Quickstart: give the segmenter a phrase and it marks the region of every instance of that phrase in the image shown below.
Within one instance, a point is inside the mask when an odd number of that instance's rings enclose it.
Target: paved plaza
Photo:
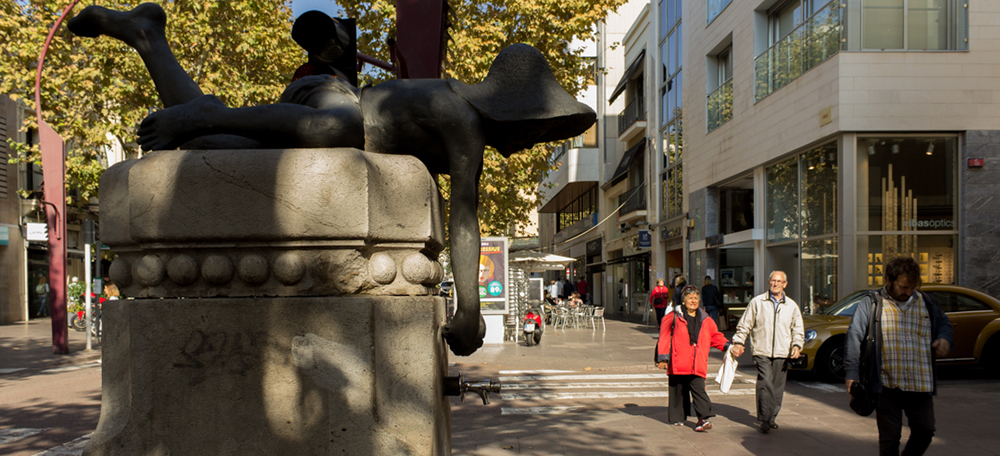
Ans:
[[[501,380],[504,390],[486,405],[475,395],[452,399],[452,446],[454,455],[745,455],[877,455],[877,434],[874,417],[858,417],[849,410],[843,385],[819,382],[810,375],[791,373],[778,428],[765,436],[756,431],[753,389],[755,373],[750,356],[743,355],[738,376],[729,394],[723,394],[716,383],[709,381],[709,393],[713,401],[714,429],[706,433],[694,433],[692,417],[683,428],[666,425],[666,377],[652,366],[655,330],[641,323],[607,319],[603,328],[547,328],[540,346],[529,347],[512,342],[486,346],[470,357],[451,357],[451,374],[463,373],[467,378]],[[83,333],[70,331],[71,355],[52,356],[49,321],[44,320],[0,326],[0,454],[15,456],[80,456],[88,434],[96,427],[100,404],[100,350],[85,353]],[[1000,411],[1000,382],[967,370],[945,370],[936,402],[937,434],[927,455],[1000,455],[1000,436],[995,415]],[[719,351],[713,351],[708,370],[714,374],[722,360]]]

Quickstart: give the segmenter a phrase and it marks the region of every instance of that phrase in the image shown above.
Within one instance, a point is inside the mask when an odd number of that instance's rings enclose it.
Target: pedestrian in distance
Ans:
[[[875,305],[875,351],[867,373],[869,391],[876,394],[875,409],[879,438],[880,455],[900,455],[902,415],[906,414],[910,435],[901,455],[922,455],[930,445],[935,432],[933,397],[936,393],[936,372],[934,356],[945,357],[954,345],[952,323],[931,296],[919,291],[921,280],[919,264],[911,257],[897,257],[889,262],[884,269],[884,287],[876,292],[877,303],[869,295],[861,299],[852,317],[845,344],[845,382],[849,392],[853,383],[859,380],[861,346]]]
[[[681,292],[687,285],[686,278],[680,275],[676,275],[674,281],[673,306],[676,309],[680,309],[683,304],[682,299]]]
[[[567,298],[572,296],[572,294],[576,292],[576,290],[572,282],[568,276],[562,285],[563,285],[563,293]]]
[[[617,293],[619,308],[619,312],[623,312],[626,292],[625,290],[624,279],[619,279],[617,286]]]
[[[787,376],[788,359],[798,359],[804,340],[804,328],[800,309],[796,303],[785,295],[784,290],[787,285],[787,275],[782,271],[773,271],[769,277],[769,291],[753,298],[747,307],[737,326],[733,339],[733,354],[737,357],[743,354],[745,343],[748,339],[753,346],[753,359],[757,367],[756,394],[757,417],[760,422],[759,431],[766,434],[772,429],[777,429],[776,417],[780,411]]]
[[[712,319],[718,323],[720,311],[722,307],[722,296],[720,290],[713,284],[710,276],[705,276],[702,289],[702,302],[706,311]]]
[[[35,291],[38,297],[39,303],[39,307],[36,316],[42,316],[49,315],[49,311],[47,306],[50,290],[47,277],[44,276],[39,278]]]
[[[552,295],[562,300],[566,298],[566,296],[563,291],[563,286],[562,282],[557,280],[553,280],[552,286],[553,288]]]
[[[650,294],[649,302],[654,309],[656,317],[657,326],[659,326],[666,313],[668,308],[672,308],[670,301],[670,291],[664,284],[664,279],[658,279],[656,285],[653,289]]]
[[[579,280],[576,284],[576,289],[585,303],[588,304],[591,302],[588,294],[589,290],[589,284],[582,275]]]
[[[667,371],[669,388],[668,397],[668,421],[674,425],[683,425],[688,415],[689,408],[687,404],[693,402],[695,413],[698,419],[694,429],[697,433],[712,430],[712,424],[708,419],[712,417],[711,402],[705,387],[708,359],[710,348],[714,347],[724,352],[730,349],[731,344],[718,329],[716,324],[700,306],[700,292],[696,286],[690,285],[674,293],[681,296],[683,307],[665,316],[660,326],[660,336],[656,346],[656,367]]]

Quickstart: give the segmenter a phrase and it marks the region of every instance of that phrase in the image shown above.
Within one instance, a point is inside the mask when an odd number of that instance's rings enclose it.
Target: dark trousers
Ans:
[[[654,308],[656,317],[657,325],[658,328],[666,312],[666,308]]]
[[[752,356],[757,367],[756,394],[757,416],[759,421],[773,423],[780,410],[787,376],[787,358],[772,358],[761,356]]]
[[[706,311],[713,321],[718,325],[719,319],[718,321],[720,311],[718,307],[714,306],[708,306],[707,308],[706,306]]]
[[[668,394],[668,421],[672,423],[681,422],[686,419],[693,399],[695,413],[699,419],[705,419],[714,416],[711,411],[711,402],[705,387],[705,378],[694,375],[668,375],[668,382],[669,387]]]
[[[916,392],[907,392],[896,389],[884,389],[878,396],[876,407],[876,414],[879,437],[880,455],[886,455],[899,456],[902,425],[902,415],[905,411],[910,429],[910,436],[902,452],[902,456],[917,455],[922,455],[930,445],[935,431],[935,424],[932,395],[928,393]]]

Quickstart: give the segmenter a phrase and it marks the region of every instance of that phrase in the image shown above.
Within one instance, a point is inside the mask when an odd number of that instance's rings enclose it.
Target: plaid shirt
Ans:
[[[933,392],[934,386],[931,346],[931,330],[930,317],[919,293],[915,293],[913,298],[905,303],[899,303],[887,297],[882,298],[883,308],[881,316],[882,343],[880,381],[885,388],[896,388],[910,392]]]

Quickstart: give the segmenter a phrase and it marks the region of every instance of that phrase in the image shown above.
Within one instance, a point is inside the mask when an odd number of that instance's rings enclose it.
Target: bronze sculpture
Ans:
[[[279,103],[242,108],[228,108],[216,97],[204,93],[178,63],[167,42],[164,31],[167,16],[157,4],[146,3],[124,13],[93,5],[69,22],[70,31],[83,37],[111,36],[136,49],[146,65],[166,109],[151,113],[139,127],[139,144],[146,150],[177,149],[234,149],[332,147],[351,147],[379,153],[413,155],[433,173],[451,174],[452,194],[449,227],[458,309],[451,323],[445,327],[445,338],[455,355],[469,355],[481,346],[486,329],[481,316],[476,276],[480,239],[477,216],[479,179],[483,166],[483,153],[488,144],[506,157],[538,143],[569,138],[581,134],[597,120],[593,110],[573,99],[557,82],[541,52],[524,44],[509,46],[497,56],[485,80],[472,86],[453,79],[395,80],[359,89],[332,75],[310,75],[289,84]]]

